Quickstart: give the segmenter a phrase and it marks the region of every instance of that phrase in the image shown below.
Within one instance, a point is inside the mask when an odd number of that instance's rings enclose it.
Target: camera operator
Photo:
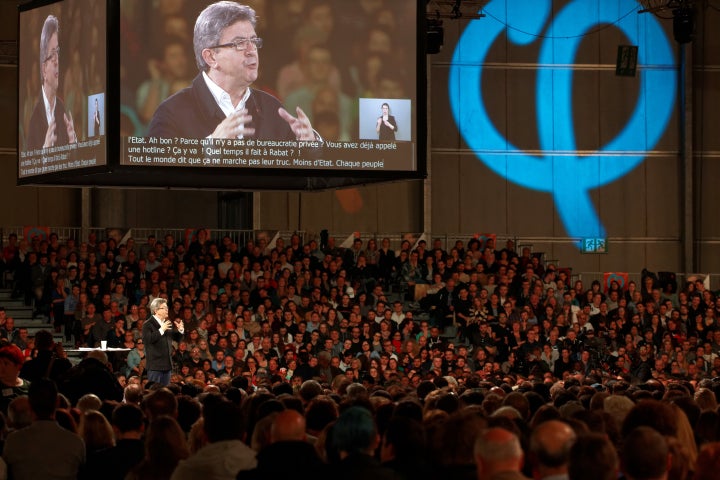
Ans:
[[[584,348],[581,356],[581,360],[585,368],[586,374],[594,370],[601,374],[604,364],[606,363],[607,357],[606,345],[603,339],[595,335],[595,329],[590,325],[586,324],[582,331],[581,338]]]

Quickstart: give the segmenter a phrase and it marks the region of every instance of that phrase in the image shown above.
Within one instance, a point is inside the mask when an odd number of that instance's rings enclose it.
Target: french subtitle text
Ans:
[[[389,167],[385,159],[378,159],[378,151],[392,152],[399,150],[396,142],[358,141],[309,141],[287,140],[265,140],[249,138],[225,139],[204,138],[200,139],[176,137],[172,138],[150,137],[128,137],[124,143],[125,153],[121,162],[128,165],[161,166],[274,168],[335,169],[382,170]],[[364,153],[374,151],[371,156]]]
[[[23,177],[51,173],[80,168],[91,167],[99,164],[96,156],[85,151],[89,148],[100,145],[100,139],[90,139],[90,140],[38,149],[22,151],[20,155],[19,170],[19,177]]]

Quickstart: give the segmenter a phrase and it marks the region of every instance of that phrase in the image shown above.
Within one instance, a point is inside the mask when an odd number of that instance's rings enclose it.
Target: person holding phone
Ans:
[[[380,141],[395,141],[395,133],[398,129],[395,117],[389,114],[390,108],[388,103],[383,103],[381,107],[382,111],[382,115],[377,119],[376,126],[376,132],[378,133]]]
[[[142,338],[145,348],[146,367],[148,380],[167,386],[170,382],[172,367],[172,341],[180,342],[184,334],[184,324],[181,318],[176,319],[174,323],[168,318],[168,309],[167,298],[155,298],[150,304],[151,318],[143,324],[142,333]]]

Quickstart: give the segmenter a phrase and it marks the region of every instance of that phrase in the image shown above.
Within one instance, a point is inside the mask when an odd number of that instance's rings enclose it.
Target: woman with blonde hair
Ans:
[[[85,466],[81,467],[79,474],[80,479],[102,478],[104,471],[100,462],[94,460],[97,456],[101,456],[103,451],[113,447],[115,445],[113,429],[110,423],[104,415],[96,410],[87,410],[80,418],[78,433],[84,441],[86,449],[86,461]]]
[[[162,415],[152,421],[147,431],[145,442],[145,457],[141,463],[128,473],[125,480],[169,480],[180,460],[188,458],[190,454],[185,435],[177,421],[173,417]]]
[[[698,455],[698,451],[693,428],[684,410],[674,403],[670,404],[675,414],[677,427],[677,432],[675,436],[685,450],[688,469],[691,473],[694,471]]]
[[[114,446],[114,437],[112,427],[110,423],[103,414],[96,410],[88,410],[81,416],[78,430],[79,435],[83,438],[88,455]]]

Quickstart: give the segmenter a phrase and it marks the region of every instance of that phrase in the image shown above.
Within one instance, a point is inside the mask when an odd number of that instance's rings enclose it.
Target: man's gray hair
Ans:
[[[50,40],[53,34],[59,34],[59,23],[57,17],[50,15],[45,20],[41,33],[40,44],[40,55],[39,59],[40,63],[40,72],[41,82],[44,82],[42,71],[43,71],[43,65],[48,57],[48,49]]]
[[[487,461],[496,462],[501,462],[515,459],[522,458],[523,452],[519,439],[516,435],[508,431],[509,435],[502,441],[496,441],[490,440],[494,431],[500,427],[497,427],[484,430],[478,435],[474,447],[474,451],[475,455]]]
[[[154,315],[156,311],[162,307],[167,305],[167,299],[160,297],[156,297],[158,298],[153,299],[149,306],[150,308],[150,312]]]
[[[255,10],[248,6],[232,1],[223,0],[212,4],[208,6],[201,12],[196,21],[194,29],[194,51],[198,68],[202,71],[207,71],[209,66],[202,57],[203,50],[219,44],[222,33],[225,29],[240,21],[249,21],[255,28],[256,24],[256,17]]]

